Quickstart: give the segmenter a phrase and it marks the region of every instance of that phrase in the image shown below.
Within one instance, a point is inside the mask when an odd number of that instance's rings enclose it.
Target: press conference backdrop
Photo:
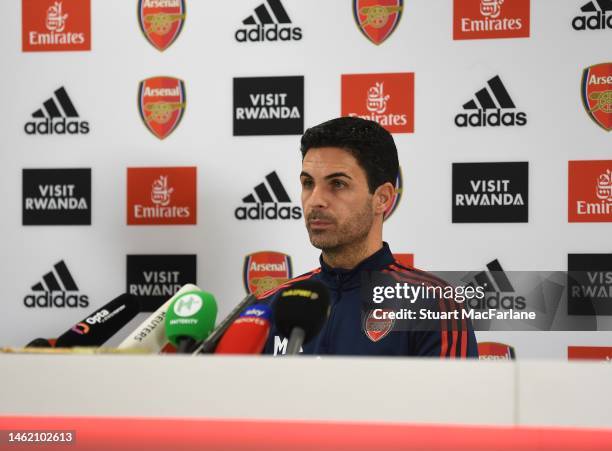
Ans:
[[[229,3],[198,0],[9,0],[0,4],[2,129],[0,160],[3,209],[0,223],[2,303],[0,344],[22,345],[36,337],[55,337],[124,290],[140,296],[142,309],[152,312],[182,284],[192,282],[216,295],[221,318],[248,290],[258,292],[318,266],[319,251],[309,245],[300,208],[300,170],[299,137],[306,128],[342,114],[376,119],[393,133],[401,164],[397,200],[384,225],[384,238],[404,261],[427,270],[483,271],[492,264],[505,270],[568,270],[568,264],[595,271],[612,268],[612,157],[611,150],[612,2],[608,0],[359,0],[242,0]],[[538,357],[567,358],[568,346],[612,346],[612,332],[481,332],[478,339],[512,347],[518,358]],[[501,205],[489,205],[490,195],[501,200]],[[610,291],[610,279],[600,285]]]

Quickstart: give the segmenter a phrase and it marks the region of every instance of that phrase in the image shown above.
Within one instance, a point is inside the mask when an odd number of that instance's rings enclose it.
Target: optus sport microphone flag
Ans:
[[[166,315],[165,324],[166,336],[170,342],[178,348],[178,352],[187,352],[196,342],[204,340],[214,328],[217,314],[217,304],[213,295],[207,292],[200,290],[195,290],[183,294],[176,298],[170,306]]]
[[[271,319],[272,313],[270,307],[264,304],[255,304],[245,310],[235,322],[230,327],[220,341],[215,351],[216,354],[261,354],[264,348],[269,335]]]
[[[129,294],[124,293],[111,301],[72,327],[58,338],[55,347],[71,347],[78,346],[83,347],[92,346],[97,347],[102,345],[135,317],[139,312],[139,308],[138,299]]]

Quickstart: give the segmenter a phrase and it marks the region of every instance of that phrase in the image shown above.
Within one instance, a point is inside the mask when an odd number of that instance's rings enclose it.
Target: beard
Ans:
[[[306,225],[310,240],[312,245],[326,253],[336,253],[343,249],[348,248],[365,240],[369,233],[374,223],[374,210],[368,199],[358,209],[354,210],[352,214],[339,223],[337,219],[319,210],[314,210],[309,213],[306,218]],[[318,219],[331,222],[332,226],[322,230],[312,230],[309,222],[314,219]]]

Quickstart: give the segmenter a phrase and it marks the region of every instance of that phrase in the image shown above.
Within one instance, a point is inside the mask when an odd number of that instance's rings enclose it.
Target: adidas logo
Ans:
[[[463,279],[464,282],[468,282],[466,286],[483,286],[486,295],[480,299],[476,297],[466,300],[470,309],[478,310],[501,309],[524,310],[526,306],[525,297],[514,295],[515,290],[498,260],[496,259],[486,265],[489,272],[484,271],[480,272],[473,276],[473,280],[467,279]]]
[[[290,18],[280,0],[268,0],[255,8],[254,13],[243,20],[243,24],[248,27],[238,29],[235,34],[235,38],[238,42],[291,41],[298,41],[302,39],[302,29],[299,27],[292,27]]]
[[[471,100],[463,105],[463,110],[474,111],[473,113],[461,113],[456,115],[455,120],[455,124],[459,127],[466,127],[471,126],[476,127],[493,126],[524,126],[527,122],[526,113],[513,111],[503,112],[501,110],[516,109],[515,105],[504,85],[500,77],[497,75],[486,82],[489,88],[485,87],[475,93],[476,100]]]
[[[572,27],[579,32],[587,29],[592,30],[612,29],[612,0],[593,0],[581,7],[581,12],[587,14],[576,16],[572,21]],[[608,17],[605,13],[611,13]]]
[[[78,287],[64,261],[62,260],[54,265],[53,270],[47,273],[42,277],[42,281],[37,283],[31,287],[32,294],[29,294],[24,297],[24,305],[29,308],[43,307],[70,308],[85,308],[89,306],[89,300],[87,295],[80,295]]]
[[[249,194],[242,199],[242,202],[247,205],[236,208],[235,213],[236,220],[263,220],[268,219],[273,220],[282,219],[280,220],[298,219],[302,219],[302,212],[301,207],[281,204],[291,204],[291,200],[279,178],[274,170],[265,177],[267,184],[263,182],[257,185],[254,189],[255,194]]]
[[[26,134],[31,135],[47,135],[56,134],[60,135],[71,134],[85,134],[89,133],[89,123],[86,121],[78,121],[79,115],[67,92],[64,87],[61,87],[54,92],[54,96],[43,102],[43,107],[35,111],[32,116],[35,120],[26,123],[24,127]]]

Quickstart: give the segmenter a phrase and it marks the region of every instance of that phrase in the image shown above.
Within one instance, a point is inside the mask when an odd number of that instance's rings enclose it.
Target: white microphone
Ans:
[[[168,342],[165,332],[165,319],[166,313],[169,307],[177,297],[189,291],[200,290],[196,285],[190,284],[186,284],[179,289],[175,294],[143,322],[126,338],[118,345],[117,349],[147,351],[151,353],[159,353]]]

